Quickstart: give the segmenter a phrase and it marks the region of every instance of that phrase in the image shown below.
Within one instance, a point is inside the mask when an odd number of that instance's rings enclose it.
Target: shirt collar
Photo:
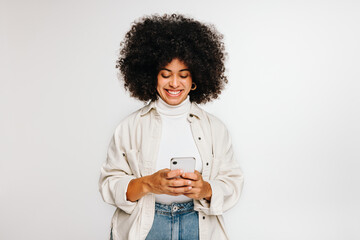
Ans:
[[[202,110],[196,103],[192,102],[191,101],[191,105],[189,113],[190,119],[194,116],[200,119],[203,117],[203,113]],[[142,116],[146,115],[147,114],[153,110],[154,110],[157,112],[156,108],[155,101],[150,101],[146,106],[141,109],[140,114]]]

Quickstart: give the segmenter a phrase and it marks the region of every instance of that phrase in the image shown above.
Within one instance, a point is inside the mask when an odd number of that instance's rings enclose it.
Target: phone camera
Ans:
[[[173,161],[173,165],[176,165],[177,163],[177,161]]]

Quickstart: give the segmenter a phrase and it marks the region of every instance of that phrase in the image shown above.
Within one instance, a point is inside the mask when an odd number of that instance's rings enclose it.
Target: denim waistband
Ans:
[[[190,202],[178,203],[175,202],[169,205],[163,204],[156,202],[155,205],[155,211],[162,214],[169,215],[181,214],[194,211],[194,206],[193,201],[188,201]]]

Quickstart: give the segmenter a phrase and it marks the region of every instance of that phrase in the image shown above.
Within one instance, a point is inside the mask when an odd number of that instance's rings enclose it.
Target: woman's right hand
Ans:
[[[186,193],[192,189],[190,180],[179,177],[183,174],[183,170],[179,170],[162,169],[151,175],[147,176],[145,182],[148,193],[149,192],[157,194],[166,194],[174,196],[182,195],[182,194]]]

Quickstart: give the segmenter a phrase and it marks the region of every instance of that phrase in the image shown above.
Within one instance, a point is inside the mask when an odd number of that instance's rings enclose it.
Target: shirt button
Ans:
[[[122,154],[125,158],[125,153],[123,153]]]
[[[209,164],[207,161],[206,165],[208,166]]]
[[[201,140],[201,137],[198,137],[199,140]]]
[[[174,205],[173,210],[175,213],[178,209],[178,207],[176,206],[175,207]]]
[[[193,117],[193,114],[189,114],[190,117]]]
[[[205,216],[203,216],[203,219],[205,219]]]

